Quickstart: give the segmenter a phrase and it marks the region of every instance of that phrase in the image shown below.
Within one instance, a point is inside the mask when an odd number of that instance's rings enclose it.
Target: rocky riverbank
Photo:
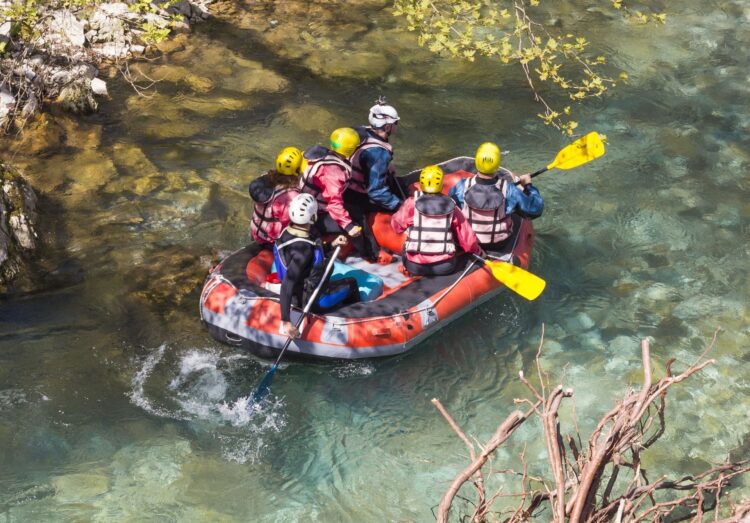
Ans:
[[[123,65],[130,58],[151,54],[155,46],[174,33],[189,32],[192,24],[208,17],[208,5],[214,0],[127,0],[120,2],[55,1],[48,3],[37,0],[30,0],[24,3],[0,2],[0,11],[3,15],[0,31],[0,124],[5,130],[21,127],[33,116],[51,105],[75,113],[87,113],[97,111],[97,97],[108,97],[106,80],[99,76],[103,66],[110,65],[126,71]]]
[[[28,182],[15,172],[0,163],[0,293],[4,293],[13,288],[24,288],[29,286],[31,274],[28,268],[28,261],[38,242],[37,231],[37,197]]]

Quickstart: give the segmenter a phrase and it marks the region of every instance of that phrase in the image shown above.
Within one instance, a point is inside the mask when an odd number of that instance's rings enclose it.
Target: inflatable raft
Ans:
[[[333,278],[348,276],[355,277],[360,285],[361,302],[343,307],[325,316],[310,313],[300,328],[301,336],[293,341],[288,351],[289,355],[326,359],[357,359],[389,356],[405,352],[467,312],[503,292],[504,286],[494,278],[488,269],[464,255],[457,272],[451,275],[432,277],[406,277],[399,271],[400,259],[397,255],[391,265],[372,264],[350,256],[345,263],[336,263]],[[280,309],[278,292],[279,284],[274,282],[273,256],[271,250],[251,244],[230,255],[214,267],[206,279],[200,298],[200,313],[210,332],[220,342],[245,348],[262,357],[276,357],[287,338],[281,331]],[[524,268],[528,268],[534,237],[533,228],[530,220],[514,216],[514,231],[505,252],[493,253],[496,258],[509,261]],[[370,217],[375,235],[380,245],[395,253],[401,253],[405,235],[396,235],[390,225],[390,214],[379,213]],[[473,168],[473,158],[461,157],[440,164],[446,172],[444,187],[445,192],[462,177],[468,176]],[[297,321],[301,310],[292,309],[292,322]]]

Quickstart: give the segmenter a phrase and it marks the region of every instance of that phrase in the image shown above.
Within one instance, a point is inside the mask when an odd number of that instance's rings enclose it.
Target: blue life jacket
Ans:
[[[292,244],[300,242],[307,243],[314,246],[314,253],[313,266],[310,274],[305,283],[306,291],[311,292],[316,287],[323,275],[325,269],[324,264],[325,259],[322,246],[319,242],[306,238],[296,237],[282,243],[275,243],[273,249],[274,259],[279,279],[283,280],[286,275],[287,268],[280,251]],[[323,308],[331,308],[345,300],[348,294],[348,289],[344,288],[332,293],[321,293],[317,300],[317,304]],[[303,300],[307,301],[308,297],[306,292],[303,295]]]
[[[292,244],[301,242],[311,244],[314,248],[314,254],[313,267],[320,266],[324,261],[324,256],[322,246],[320,243],[308,238],[296,237],[292,239],[280,244],[278,242],[274,243],[273,250],[274,259],[279,279],[283,281],[286,275],[287,268],[283,257],[280,252],[284,248]]]

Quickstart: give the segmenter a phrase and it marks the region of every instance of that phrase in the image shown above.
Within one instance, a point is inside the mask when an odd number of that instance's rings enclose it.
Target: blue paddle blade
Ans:
[[[252,401],[253,399],[253,403],[257,403],[263,400],[267,395],[277,369],[277,364],[274,364],[264,377],[253,394]]]

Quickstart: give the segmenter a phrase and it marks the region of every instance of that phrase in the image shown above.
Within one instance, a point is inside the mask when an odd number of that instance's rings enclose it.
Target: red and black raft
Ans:
[[[405,277],[398,269],[399,259],[396,255],[392,264],[384,266],[348,258],[345,264],[383,280],[382,291],[375,299],[346,306],[326,315],[309,314],[302,326],[300,338],[294,340],[288,350],[291,355],[325,359],[353,359],[389,356],[407,351],[426,338],[472,309],[501,293],[505,287],[494,278],[488,269],[463,255],[459,270],[452,275],[432,277]],[[210,332],[220,342],[245,348],[262,357],[276,357],[287,339],[281,331],[278,285],[269,283],[273,261],[272,251],[251,243],[230,255],[214,267],[206,279],[200,299],[200,313]],[[534,236],[531,220],[514,216],[513,232],[505,252],[495,253],[498,257],[528,269]],[[390,214],[377,214],[370,217],[376,238],[381,246],[395,253],[401,253],[405,235],[396,235],[390,225]],[[473,158],[461,157],[440,164],[446,172],[444,191],[473,171]],[[302,310],[292,309],[292,322],[296,320]]]

